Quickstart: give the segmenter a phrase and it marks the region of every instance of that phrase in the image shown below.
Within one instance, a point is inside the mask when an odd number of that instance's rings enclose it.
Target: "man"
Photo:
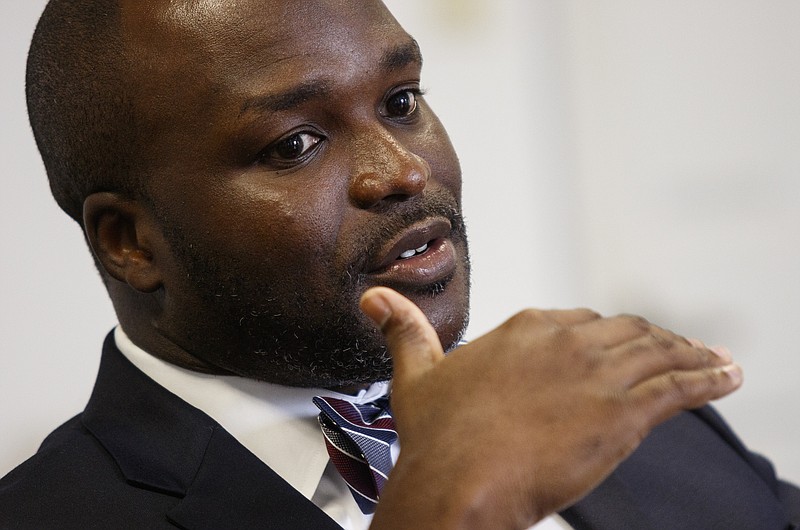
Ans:
[[[522,312],[491,333],[455,350],[467,320],[469,270],[466,238],[460,212],[460,168],[446,134],[419,91],[421,54],[379,0],[93,1],[52,0],[42,17],[29,54],[28,109],[56,201],[82,226],[119,317],[120,327],[107,338],[96,388],[85,411],[50,435],[38,453],[0,482],[0,524],[10,528],[226,528],[253,527],[300,528],[526,528],[559,509],[573,528],[677,527],[785,528],[800,521],[800,494],[776,480],[768,463],[747,452],[709,408],[672,417],[737,389],[742,375],[725,350],[711,350],[634,317],[602,318],[589,310]],[[362,403],[386,396],[391,378],[391,406],[402,448],[373,518],[363,514],[328,458],[311,399],[318,395]]]

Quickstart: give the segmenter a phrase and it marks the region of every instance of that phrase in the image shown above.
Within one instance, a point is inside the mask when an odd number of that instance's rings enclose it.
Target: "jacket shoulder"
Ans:
[[[35,454],[0,480],[0,529],[95,528],[157,528],[161,526],[171,527],[164,518],[164,513],[180,500],[175,497],[129,485],[114,460],[101,444],[83,425],[81,414],[65,423],[49,435]]]
[[[591,528],[633,528],[650,529],[717,528],[749,530],[755,528],[795,528],[797,511],[794,486],[778,481],[769,462],[748,450],[713,409],[706,407],[689,412],[684,412],[656,427],[637,449],[596,489],[563,514],[577,528],[591,520]]]

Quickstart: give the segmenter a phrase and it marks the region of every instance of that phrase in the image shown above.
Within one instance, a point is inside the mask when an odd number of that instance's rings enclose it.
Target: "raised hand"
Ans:
[[[684,409],[695,408],[738,389],[743,376],[725,350],[714,351],[632,316],[604,318],[589,310],[553,311],[524,310],[496,329],[445,356],[434,329],[416,305],[388,288],[373,288],[362,297],[362,309],[382,330],[394,360],[392,404],[402,449],[378,507],[372,528],[524,528],[585,495],[627,457],[655,425]]]

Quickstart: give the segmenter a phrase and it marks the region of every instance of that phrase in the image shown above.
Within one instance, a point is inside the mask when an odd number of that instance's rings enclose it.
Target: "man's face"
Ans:
[[[136,64],[145,71],[136,77],[137,109],[152,132],[148,152],[150,205],[169,244],[170,257],[159,264],[165,273],[161,316],[154,324],[162,335],[192,355],[224,370],[268,381],[301,386],[343,386],[390,378],[391,363],[379,334],[358,309],[358,299],[367,287],[386,284],[409,297],[428,315],[446,348],[458,339],[466,323],[468,300],[467,246],[461,216],[459,164],[445,131],[419,92],[421,60],[416,45],[378,0],[218,1],[172,2],[157,10],[132,1],[122,14]]]

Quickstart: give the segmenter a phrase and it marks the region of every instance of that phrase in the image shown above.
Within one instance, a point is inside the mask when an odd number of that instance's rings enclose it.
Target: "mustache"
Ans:
[[[386,206],[380,211],[375,212],[381,217],[366,228],[359,234],[362,244],[358,257],[352,261],[346,274],[353,279],[359,278],[366,274],[368,265],[383,248],[388,241],[393,239],[416,223],[433,218],[444,218],[449,220],[451,227],[449,237],[456,241],[466,240],[466,231],[465,224],[459,203],[452,195],[444,191],[429,192],[415,199],[396,203]]]

